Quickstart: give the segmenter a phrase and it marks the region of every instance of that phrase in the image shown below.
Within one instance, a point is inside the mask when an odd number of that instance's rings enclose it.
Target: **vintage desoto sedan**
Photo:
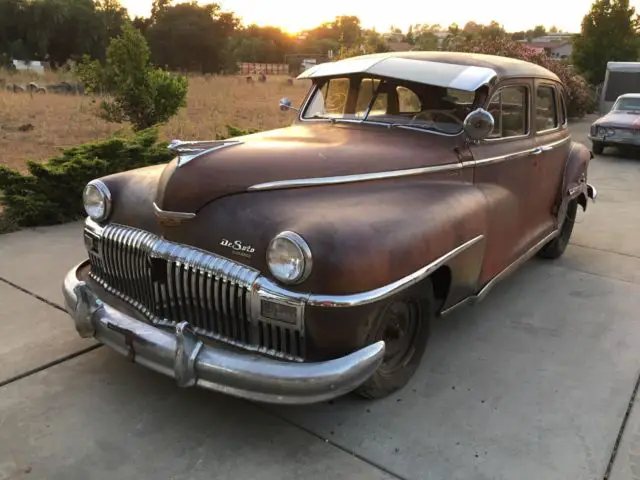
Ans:
[[[640,94],[634,93],[619,95],[610,111],[605,115],[596,120],[591,126],[589,136],[592,143],[592,151],[597,154],[602,154],[605,147],[611,146],[618,147],[640,147]]]
[[[353,391],[369,399],[385,397],[407,385],[425,353],[433,320],[461,305],[481,300],[495,284],[535,255],[550,259],[561,256],[570,240],[579,205],[586,211],[588,199],[595,200],[596,191],[587,181],[588,165],[593,156],[589,149],[572,141],[567,125],[566,92],[556,75],[536,65],[503,57],[447,52],[412,52],[370,55],[317,65],[300,74],[312,84],[299,110],[284,98],[279,107],[296,114],[291,126],[221,141],[172,141],[175,158],[169,163],[115,174],[91,181],[84,190],[86,260],[70,270],[62,283],[66,306],[81,337],[93,337],[139,364],[176,379],[178,386],[199,386],[254,401],[290,404],[321,402]]]

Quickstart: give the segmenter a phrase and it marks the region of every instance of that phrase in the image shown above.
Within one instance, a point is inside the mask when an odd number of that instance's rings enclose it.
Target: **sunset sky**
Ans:
[[[313,3],[300,0],[217,0],[224,10],[235,12],[237,16],[242,18],[245,24],[274,25],[292,33],[312,28],[325,21],[330,21],[338,15],[355,15],[359,17],[364,28],[375,28],[380,32],[387,31],[392,24],[405,31],[411,23],[438,23],[445,27],[454,22],[462,26],[468,21],[487,23],[494,20],[500,23],[509,31],[527,30],[540,23],[548,27],[555,25],[564,31],[579,32],[582,18],[589,10],[592,0],[537,0],[533,2],[521,2],[513,0],[489,0],[484,2],[476,0],[446,0],[439,4],[434,1],[402,0],[381,3],[385,8],[375,8],[376,2],[369,0],[325,0]],[[128,8],[131,16],[139,15],[148,16],[153,0],[120,0]],[[640,0],[631,0],[631,4],[640,12]]]

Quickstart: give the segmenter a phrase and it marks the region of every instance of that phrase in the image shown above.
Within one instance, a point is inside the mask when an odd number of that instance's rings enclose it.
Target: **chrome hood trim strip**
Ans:
[[[358,182],[410,176],[459,170],[464,167],[462,163],[457,162],[446,164],[419,168],[388,171],[340,176],[308,178],[276,181],[262,183],[250,186],[247,191],[274,190],[272,189],[290,188],[337,184]]]

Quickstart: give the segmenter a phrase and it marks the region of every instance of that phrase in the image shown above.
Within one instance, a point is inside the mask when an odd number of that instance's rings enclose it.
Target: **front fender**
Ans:
[[[413,177],[379,182],[367,182],[319,187],[242,193],[218,199],[202,209],[194,220],[166,233],[166,239],[191,244],[235,259],[259,270],[271,278],[266,261],[267,246],[272,238],[283,230],[291,230],[301,235],[309,245],[313,256],[313,268],[310,276],[301,284],[285,287],[291,291],[324,295],[347,295],[376,289],[406,277],[486,231],[486,197],[471,184]],[[476,242],[471,253],[450,262],[455,273],[464,284],[475,285],[482,261],[484,242]],[[235,251],[228,246],[237,242],[248,248],[244,251]]]

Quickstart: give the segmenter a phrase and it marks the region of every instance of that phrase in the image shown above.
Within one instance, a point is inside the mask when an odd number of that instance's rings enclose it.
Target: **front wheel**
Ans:
[[[354,392],[368,399],[376,399],[385,397],[403,388],[413,376],[419,365],[425,351],[431,330],[431,323],[434,317],[435,300],[431,283],[425,282],[419,292],[415,287],[409,292],[400,294],[392,299],[379,313],[375,319],[367,337],[367,343],[374,343],[380,340],[385,341],[385,355],[382,364],[370,378]]]
[[[539,257],[547,259],[555,259],[560,257],[566,249],[573,231],[578,208],[578,203],[577,198],[569,202],[563,223],[560,229],[559,235],[557,236],[543,247],[538,253]]]
[[[597,141],[593,141],[592,144],[592,149],[594,154],[602,154],[604,149],[604,144],[601,142]]]

